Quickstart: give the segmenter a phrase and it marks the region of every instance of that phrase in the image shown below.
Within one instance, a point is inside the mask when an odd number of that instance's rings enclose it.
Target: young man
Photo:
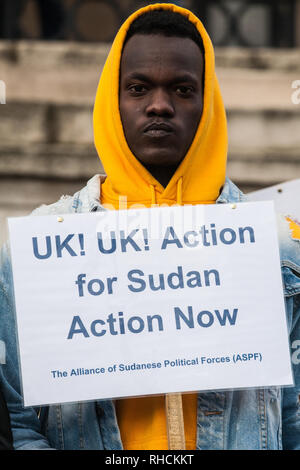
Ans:
[[[170,4],[155,4],[140,10],[126,21],[116,37],[102,74],[97,93],[94,111],[95,144],[108,178],[93,177],[81,191],[50,206],[37,209],[35,215],[88,212],[124,208],[124,198],[128,210],[141,203],[145,207],[164,204],[207,204],[237,202],[245,200],[238,189],[226,178],[227,132],[225,112],[214,68],[214,54],[210,40],[200,21],[190,12]],[[16,449],[44,449],[50,447],[58,449],[167,449],[167,434],[165,414],[165,397],[147,397],[122,400],[52,406],[41,409],[38,417],[34,410],[22,408],[17,363],[16,341],[14,332],[11,270],[9,255],[4,251],[0,279],[1,318],[0,339],[6,340],[8,353],[7,365],[4,371],[8,404],[10,410]],[[183,396],[186,449],[300,449],[299,396],[299,366],[294,365],[296,387],[284,390],[278,388],[189,394]],[[279,220],[282,243],[281,247],[284,287],[286,296],[287,318],[292,342],[300,338],[299,305],[300,281],[300,243],[291,238],[287,221],[283,218]]]

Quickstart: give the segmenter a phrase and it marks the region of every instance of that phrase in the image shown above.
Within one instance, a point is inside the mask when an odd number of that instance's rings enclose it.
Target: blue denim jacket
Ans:
[[[287,223],[284,217],[278,217],[283,280],[286,303],[287,322],[290,333],[291,351],[295,382],[295,387],[283,389],[279,388],[238,390],[203,393],[198,393],[197,434],[197,449],[208,450],[231,449],[249,449],[253,450],[268,449],[300,449],[300,318],[300,241],[293,240]],[[0,339],[6,343],[6,364],[0,365],[0,375],[11,416],[15,449],[54,449],[77,450],[85,449],[102,450],[120,450],[122,445],[113,401],[100,401],[59,405],[55,405],[37,410],[30,408],[24,409],[22,405],[15,328],[12,277],[8,251],[5,247],[2,253],[0,276]],[[38,215],[88,212],[103,210],[99,202],[99,176],[95,176],[88,182],[87,186],[73,196],[64,196],[57,203],[37,209],[33,214]],[[227,180],[217,203],[239,202],[246,199],[231,181]],[[270,340],[272,335],[272,325],[270,325]]]

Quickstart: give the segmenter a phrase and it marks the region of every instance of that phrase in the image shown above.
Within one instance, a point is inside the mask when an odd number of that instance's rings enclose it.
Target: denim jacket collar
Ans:
[[[100,201],[101,189],[101,185],[105,180],[105,176],[96,175],[89,180],[85,188],[78,192],[74,196],[72,207],[75,212],[93,212],[106,210],[101,205]],[[243,202],[247,199],[232,181],[228,178],[226,178],[225,183],[223,187],[220,195],[216,202],[217,203]]]

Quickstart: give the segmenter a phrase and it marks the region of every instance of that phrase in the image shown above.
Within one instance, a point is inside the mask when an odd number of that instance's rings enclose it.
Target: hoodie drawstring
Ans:
[[[179,205],[183,205],[183,177],[182,177],[178,180],[177,185],[177,204]],[[152,206],[157,205],[157,201],[155,187],[154,185],[150,185],[151,193],[151,202]]]
[[[182,177],[178,180],[177,185],[177,204],[179,205],[183,205],[183,177]]]
[[[152,206],[155,206],[156,204],[156,198],[155,187],[154,185],[150,185],[151,191],[151,202]]]

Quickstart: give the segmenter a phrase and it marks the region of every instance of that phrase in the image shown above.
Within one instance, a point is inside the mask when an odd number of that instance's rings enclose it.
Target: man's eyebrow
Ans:
[[[197,83],[200,77],[197,77],[197,76],[193,74],[186,73],[180,75],[180,74],[173,79],[175,80],[171,80],[175,83],[190,82],[192,82]]]
[[[132,72],[130,73],[124,77],[126,81],[127,80],[137,80],[150,82],[152,80],[148,76],[142,73],[136,72]]]
[[[174,76],[170,82],[175,84],[180,83],[184,83],[189,82],[198,83],[199,78],[195,74],[187,73],[180,74],[180,71],[179,74]],[[126,80],[137,80],[145,82],[152,82],[152,81],[151,77],[143,73],[137,72],[132,72],[130,73],[123,78]]]

